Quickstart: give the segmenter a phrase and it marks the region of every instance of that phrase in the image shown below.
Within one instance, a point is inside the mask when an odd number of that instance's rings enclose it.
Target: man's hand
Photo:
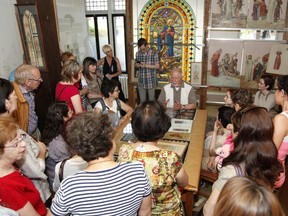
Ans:
[[[163,104],[166,109],[167,107],[168,102],[169,104],[170,99],[168,99],[163,103],[165,104]]]
[[[180,110],[182,106],[178,101],[175,101],[173,108],[175,110]]]

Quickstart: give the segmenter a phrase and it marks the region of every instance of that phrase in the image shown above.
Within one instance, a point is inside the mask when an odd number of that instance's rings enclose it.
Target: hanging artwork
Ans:
[[[218,28],[218,27],[223,28],[245,28],[246,26],[247,19],[248,13],[248,0],[212,0],[211,3],[211,27]]]
[[[267,73],[271,73],[281,75],[287,75],[288,61],[287,62],[288,56],[288,45],[286,44],[278,44],[272,46],[270,51],[270,55],[267,67]]]
[[[269,54],[272,46],[275,45],[279,44],[279,42],[275,42],[271,41],[272,42],[264,41],[266,42],[258,41],[246,41],[248,42],[244,42],[244,51],[243,55],[242,72],[241,87],[244,88],[256,89],[257,87],[257,83],[259,80],[260,76],[266,73],[268,60],[269,60]]]
[[[22,5],[16,4],[15,7],[16,7],[17,17],[19,27],[24,51],[25,57],[27,64],[30,64],[34,66],[38,66],[45,67],[44,50],[42,39],[41,30],[37,11],[37,7],[36,4],[30,4]]]
[[[168,82],[169,75],[172,68],[181,67],[182,69],[183,76],[186,81],[190,81],[190,66],[193,59],[194,49],[195,21],[193,10],[185,1],[179,0],[155,0],[147,2],[140,14],[138,22],[139,36],[147,39],[149,45],[159,52],[160,63],[160,67],[158,76],[158,80],[164,82]]]
[[[209,52],[208,56],[209,62],[208,61],[207,79],[207,85],[213,86],[230,87],[240,87],[240,77],[241,65],[243,45],[243,41],[235,41],[209,40]]]
[[[249,28],[253,28],[278,29],[283,29],[285,26],[285,20],[287,5],[287,0],[249,0],[249,15],[247,21],[247,27]]]
[[[191,84],[197,85],[201,85],[202,69],[202,63],[200,62],[193,62],[191,66]]]

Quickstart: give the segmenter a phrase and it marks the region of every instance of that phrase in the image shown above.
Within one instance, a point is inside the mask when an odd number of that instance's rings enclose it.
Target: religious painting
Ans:
[[[16,11],[18,24],[21,36],[23,47],[26,63],[35,66],[41,67],[45,67],[44,49],[42,39],[40,24],[37,9],[37,5],[35,4],[29,4],[21,5],[17,4],[15,5]]]
[[[240,87],[240,76],[242,56],[243,45],[243,41],[211,40],[209,42],[208,64],[207,77],[207,85],[213,86],[230,87]]]
[[[214,28],[245,28],[246,26],[247,19],[248,13],[248,0],[212,0],[211,3],[211,27]]]
[[[158,75],[158,82],[168,82],[168,77],[169,79],[171,69],[181,67],[182,69],[183,76],[186,81],[190,81],[190,66],[194,56],[194,48],[195,20],[192,8],[184,1],[175,0],[167,1],[160,0],[156,1],[149,1],[143,8],[138,19],[139,38],[141,37],[146,38],[150,46],[154,49],[159,52],[160,63],[160,67]]]
[[[200,62],[193,62],[191,65],[191,84],[197,85],[201,85],[202,69],[202,63]]]
[[[283,29],[285,26],[285,20],[287,5],[287,0],[249,0],[249,15],[247,19],[247,28],[253,28],[278,29]]]
[[[245,41],[244,44],[243,60],[242,64],[241,83],[240,87],[244,88],[257,89],[257,82],[258,82],[261,75],[265,74],[267,70],[267,66],[269,58],[269,54],[272,46],[278,44],[279,44],[279,42],[275,42],[271,41],[272,42],[264,41],[266,42],[258,41]]]
[[[286,44],[279,44],[271,46],[270,55],[268,62],[267,69],[267,73],[271,73],[281,75],[287,75],[288,61],[287,62],[288,56],[288,45]]]

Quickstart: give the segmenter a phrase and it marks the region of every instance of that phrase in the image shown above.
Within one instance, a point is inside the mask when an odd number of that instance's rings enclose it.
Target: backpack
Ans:
[[[102,108],[102,112],[104,112],[107,108],[109,111],[109,107],[107,107],[103,99],[104,98],[100,98],[99,101],[101,104]],[[117,111],[119,111],[120,113],[121,109],[121,104],[119,99],[117,97],[116,101],[117,105]]]

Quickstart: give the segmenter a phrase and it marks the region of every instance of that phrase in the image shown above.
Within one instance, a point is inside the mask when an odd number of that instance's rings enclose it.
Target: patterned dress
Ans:
[[[178,188],[175,177],[182,167],[182,162],[180,157],[175,153],[171,151],[163,150],[156,150],[148,152],[144,152],[138,151],[133,148],[131,144],[123,144],[120,149],[118,159],[120,162],[125,161],[138,161],[142,162],[145,168],[146,173],[150,181],[152,189],[152,215],[167,215],[171,216],[182,215],[183,207],[182,208],[181,194]]]

